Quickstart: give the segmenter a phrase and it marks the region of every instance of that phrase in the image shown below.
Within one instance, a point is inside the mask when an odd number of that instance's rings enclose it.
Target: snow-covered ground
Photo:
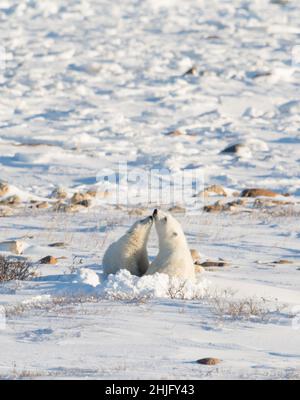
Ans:
[[[295,0],[210,0],[125,0],[112,2],[107,0],[22,0],[2,0],[0,6],[0,146],[0,181],[8,184],[0,186],[0,254],[25,258],[35,263],[37,276],[33,280],[0,283],[0,378],[66,378],[251,379],[300,379],[300,168],[300,17],[300,3]],[[197,282],[183,287],[162,275],[136,278],[123,271],[107,280],[102,275],[101,258],[109,243],[119,237],[142,214],[148,216],[159,203],[155,189],[150,200],[130,194],[130,205],[106,195],[102,177],[120,169],[120,163],[133,173],[158,169],[175,177],[183,170],[189,178],[196,172],[206,186],[221,184],[227,195],[204,197],[205,205],[212,205],[219,200],[219,212],[204,212],[197,202],[201,197],[188,197],[180,205],[188,212],[175,214],[182,224],[191,248],[198,250],[201,261],[224,259],[229,265],[209,268],[197,277]],[[279,196],[258,199],[238,197],[242,190],[255,187],[274,190]],[[222,360],[217,366],[198,365],[196,359],[213,356]],[[157,252],[157,238],[153,229],[148,248],[151,259]],[[128,194],[120,173],[110,188]],[[232,306],[252,304],[252,312],[234,312]],[[39,259],[51,255],[57,258],[57,264],[38,264]],[[236,153],[221,153],[227,146],[241,144]],[[20,250],[17,256],[8,241],[19,240]],[[147,194],[147,184],[141,180],[137,188]],[[89,192],[77,201],[72,195]],[[193,74],[184,74],[194,66]],[[182,134],[167,134],[177,130]]]

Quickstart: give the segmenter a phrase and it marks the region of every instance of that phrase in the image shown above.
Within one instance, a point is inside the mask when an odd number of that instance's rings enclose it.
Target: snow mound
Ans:
[[[81,147],[97,145],[99,145],[100,141],[100,139],[92,136],[87,133],[83,133],[75,135],[67,142],[68,147],[78,146]]]
[[[278,107],[279,111],[283,114],[299,114],[300,110],[300,101],[296,100],[292,100],[282,104]]]
[[[81,268],[78,273],[78,280],[80,283],[89,285],[93,287],[95,287],[99,285],[100,281],[99,277],[96,272],[90,269],[86,268]]]
[[[39,304],[43,302],[46,302],[51,300],[51,296],[49,295],[38,295],[36,296],[31,297],[28,299],[24,299],[22,302],[22,304],[26,305]]]
[[[84,292],[106,298],[112,300],[116,299],[121,300],[126,300],[142,298],[166,298],[189,299],[201,298],[205,294],[205,290],[209,285],[209,281],[201,277],[197,278],[195,282],[183,280],[178,278],[171,278],[167,275],[158,273],[151,275],[144,276],[140,278],[133,275],[127,270],[121,270],[115,275],[110,275],[106,278],[100,279],[98,274],[93,270],[86,268],[81,268],[78,273],[77,277],[67,289],[67,291],[75,295],[78,288],[78,293],[82,294]]]
[[[253,151],[258,151],[267,152],[269,151],[269,147],[268,147],[267,143],[262,140],[254,138],[253,138],[246,140],[246,143],[250,148]]]
[[[125,299],[130,298],[150,297],[151,298],[169,298],[192,299],[201,297],[205,294],[205,290],[209,285],[208,279],[199,278],[194,282],[181,279],[175,277],[171,278],[165,274],[156,273],[153,275],[146,275],[140,278],[130,274],[130,272],[126,270],[121,270],[115,275],[110,275],[105,283],[105,288],[103,288],[105,296],[111,299],[116,297]]]
[[[32,200],[41,201],[48,201],[50,200],[46,198],[41,196],[34,195],[34,194],[24,190],[20,189],[17,187],[13,185],[9,185],[8,191],[2,196],[0,196],[1,201],[2,200],[5,200],[12,196],[18,196],[22,202],[27,202]]]

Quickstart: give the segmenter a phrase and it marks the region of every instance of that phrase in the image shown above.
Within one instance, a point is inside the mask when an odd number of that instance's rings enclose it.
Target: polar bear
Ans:
[[[147,243],[153,222],[153,216],[148,216],[142,220],[138,221],[120,238],[109,246],[104,255],[102,265],[103,263],[104,274],[114,274],[123,269],[129,270],[131,274],[141,276],[145,274],[149,266],[147,250]]]
[[[185,236],[180,224],[173,216],[168,213],[156,210],[153,211],[153,216],[159,241],[159,251],[157,256],[151,264],[146,274],[149,275],[157,272],[164,273],[172,277],[181,277],[179,278],[194,280],[195,278],[195,269],[194,264]]]

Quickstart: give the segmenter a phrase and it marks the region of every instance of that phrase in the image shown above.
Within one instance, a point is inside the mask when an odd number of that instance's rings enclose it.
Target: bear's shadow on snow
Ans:
[[[97,287],[91,286],[90,284],[86,283],[80,281],[80,277],[76,274],[62,274],[58,275],[49,275],[35,278],[30,282],[34,282],[38,285],[33,285],[29,288],[31,292],[36,292],[39,296],[41,293],[41,288],[40,284],[42,284],[42,290],[46,294],[55,297],[67,296],[76,297],[84,296],[92,293],[94,294]]]
[[[46,282],[65,283],[71,283],[72,281],[72,280],[76,279],[77,274],[58,274],[54,275],[48,275],[36,277],[31,280],[34,282]]]

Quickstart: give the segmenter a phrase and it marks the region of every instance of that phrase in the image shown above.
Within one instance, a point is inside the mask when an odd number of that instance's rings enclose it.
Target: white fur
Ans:
[[[145,274],[149,266],[147,250],[147,243],[153,221],[152,217],[148,217],[140,221],[137,221],[121,238],[111,244],[106,251],[103,258],[103,263],[104,273],[109,274],[114,274],[122,269],[126,269],[134,275],[141,276]]]
[[[147,272],[147,274],[153,274],[157,272],[166,274],[172,277],[177,277],[194,280],[195,278],[195,271],[194,264],[185,236],[180,224],[173,216],[168,213],[158,211],[154,217],[155,225],[159,240],[159,253],[152,263]]]

